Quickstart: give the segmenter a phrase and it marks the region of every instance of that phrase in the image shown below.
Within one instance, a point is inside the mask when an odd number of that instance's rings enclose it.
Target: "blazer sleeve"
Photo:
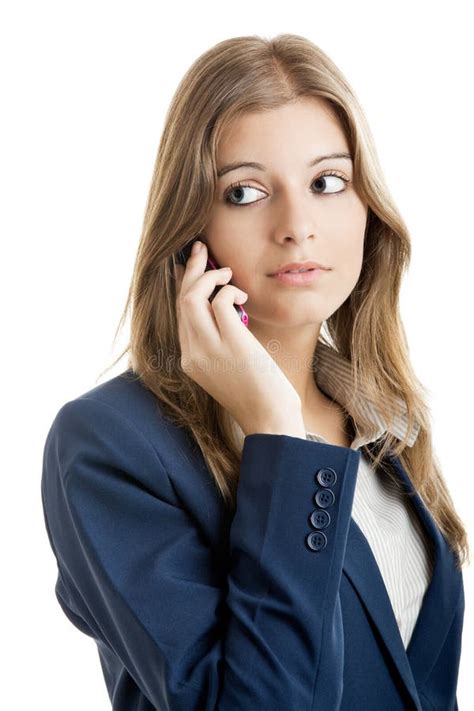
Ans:
[[[360,455],[359,451],[285,435],[258,433],[245,436],[235,512],[229,534],[229,566],[224,575],[225,585],[220,584],[212,553],[194,519],[179,500],[157,450],[128,416],[104,401],[83,397],[67,402],[57,414],[45,442],[41,491],[47,531],[56,559],[70,617],[77,627],[111,649],[155,708],[168,711],[308,710],[314,707],[335,711],[341,701],[344,648],[339,588]],[[327,510],[330,522],[321,535],[309,522],[318,492],[327,500],[329,487],[334,500]],[[318,472],[332,468],[331,487]],[[316,533],[316,546],[308,545],[307,536]]]

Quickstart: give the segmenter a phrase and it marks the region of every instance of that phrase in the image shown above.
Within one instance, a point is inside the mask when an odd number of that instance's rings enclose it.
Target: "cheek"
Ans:
[[[230,229],[219,234],[213,234],[208,240],[208,245],[211,253],[217,261],[219,267],[231,267],[232,273],[230,283],[246,291],[254,291],[265,272],[263,266],[264,258],[255,247],[255,240],[245,240],[242,236],[242,231],[233,233]]]
[[[355,235],[353,240],[346,239],[342,240],[338,247],[337,253],[333,252],[334,258],[332,263],[334,270],[331,275],[330,286],[327,292],[327,304],[329,308],[326,318],[337,310],[346,300],[350,295],[354,289],[359,279],[363,262],[363,240]]]
[[[232,271],[231,283],[251,295],[261,294],[265,293],[265,289],[269,278],[265,274],[264,270],[258,267],[256,258],[252,260],[249,254],[248,259],[243,256],[238,258],[234,255],[232,262]]]
[[[345,236],[334,245],[332,252],[333,259],[332,263],[335,270],[345,279],[350,282],[352,281],[356,282],[361,271],[363,260],[364,243],[363,236],[359,235]]]
[[[348,198],[343,209],[339,210],[338,220],[330,237],[332,265],[347,282],[355,284],[359,277],[363,261],[364,239],[367,216],[367,208],[353,192]]]

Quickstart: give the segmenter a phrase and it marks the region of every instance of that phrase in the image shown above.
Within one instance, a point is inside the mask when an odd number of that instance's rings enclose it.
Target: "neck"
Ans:
[[[320,324],[311,323],[297,326],[275,328],[273,324],[269,325],[249,319],[249,328],[253,334],[265,348],[272,357],[299,395],[303,411],[314,408],[327,409],[329,400],[317,385],[315,374],[314,353],[319,338]]]

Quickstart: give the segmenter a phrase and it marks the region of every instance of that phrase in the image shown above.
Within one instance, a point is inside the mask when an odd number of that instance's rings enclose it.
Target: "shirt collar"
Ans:
[[[359,389],[358,399],[354,399],[354,384],[350,361],[322,341],[318,341],[315,353],[315,376],[318,387],[342,406],[350,414],[361,433],[351,444],[351,449],[357,449],[362,446],[374,442],[389,432],[399,439],[403,439],[408,431],[408,417],[406,405],[400,398],[392,396],[389,401],[389,408],[393,415],[393,420],[389,428],[380,412],[369,398],[361,385]],[[416,440],[420,429],[420,424],[416,421],[407,441],[407,445],[411,447]],[[320,434],[307,432],[307,438],[325,440]]]

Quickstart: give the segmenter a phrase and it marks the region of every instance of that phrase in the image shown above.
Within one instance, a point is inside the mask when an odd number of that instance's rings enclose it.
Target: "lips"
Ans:
[[[268,276],[274,276],[278,274],[291,272],[296,271],[300,272],[300,270],[308,271],[318,269],[326,269],[328,268],[312,260],[306,260],[308,261],[301,262],[287,263],[280,266],[273,272]]]
[[[279,272],[282,273],[303,273],[308,271],[312,271],[315,269],[313,268],[309,268],[307,269],[290,270],[286,270],[283,272]]]
[[[329,270],[313,268],[298,272],[280,272],[270,276],[274,280],[282,285],[285,285],[289,287],[303,287],[311,285],[323,277]]]

